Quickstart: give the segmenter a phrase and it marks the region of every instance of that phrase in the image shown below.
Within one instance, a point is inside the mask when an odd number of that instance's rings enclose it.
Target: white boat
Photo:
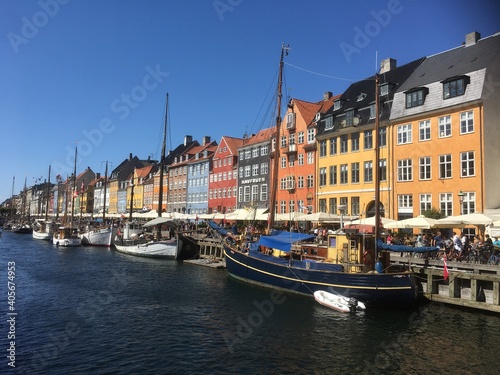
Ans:
[[[314,292],[314,297],[316,301],[322,305],[338,311],[347,313],[352,312],[364,310],[367,308],[364,303],[359,301],[354,298],[345,297],[339,294],[333,293],[328,292],[323,290],[319,290]]]
[[[178,242],[177,238],[171,238],[167,240],[163,240],[163,235],[161,229],[162,224],[172,220],[161,216],[162,209],[163,183],[164,163],[165,157],[166,139],[168,104],[168,95],[167,93],[163,139],[162,152],[160,162],[159,205],[159,216],[145,224],[144,227],[156,226],[156,238],[150,241],[146,240],[144,233],[135,238],[128,232],[126,228],[123,236],[118,236],[114,243],[116,250],[120,252],[132,255],[147,257],[167,258],[176,259],[177,254]],[[134,185],[132,174],[131,190],[130,211],[133,207],[133,201],[132,201]]]
[[[110,247],[112,243],[113,235],[113,231],[112,227],[107,227],[103,228],[99,228],[88,231],[80,235],[82,240],[82,244],[86,245],[95,246],[101,246]]]
[[[143,237],[139,236],[139,238],[135,239],[115,241],[115,247],[118,252],[126,253],[126,254],[144,257],[163,258],[168,258],[175,259],[177,254],[177,240],[173,239],[164,241],[154,241],[144,242]]]
[[[74,247],[81,246],[82,242],[81,238],[78,236],[76,228],[66,227],[60,227],[58,231],[54,233],[52,240],[54,245],[64,247]]]
[[[34,228],[32,233],[33,239],[50,241],[52,239],[54,231],[54,227],[55,223],[48,223],[44,220],[38,220],[36,223],[36,228]]]

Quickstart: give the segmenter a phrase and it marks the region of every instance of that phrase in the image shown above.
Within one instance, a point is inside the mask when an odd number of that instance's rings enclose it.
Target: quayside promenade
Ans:
[[[500,312],[500,266],[483,264],[452,261],[447,261],[448,278],[445,278],[444,265],[444,260],[424,259],[391,254],[391,264],[408,264],[415,273],[417,280],[421,286],[421,292],[424,297],[432,301],[442,302],[448,304],[483,310],[495,312]]]

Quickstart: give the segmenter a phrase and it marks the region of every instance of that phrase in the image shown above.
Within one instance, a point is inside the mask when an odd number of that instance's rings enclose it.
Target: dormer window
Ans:
[[[380,88],[379,94],[380,96],[384,96],[389,94],[390,90],[394,87],[394,85],[388,82],[380,85],[379,90]]]
[[[343,105],[343,101],[339,99],[338,99],[334,101],[333,110],[339,110],[342,106]]]
[[[405,94],[406,94],[406,109],[411,108],[423,105],[425,101],[425,98],[428,93],[428,89],[424,87],[425,88],[419,88],[407,91]]]
[[[444,81],[442,81],[443,87],[443,99],[447,99],[463,95],[465,94],[466,87],[470,80],[468,76],[463,76],[459,77],[454,77]]]
[[[345,116],[346,126],[352,126],[354,123],[354,110],[348,110],[350,111],[346,111]]]
[[[359,102],[365,99],[367,95],[366,93],[362,93],[362,92],[358,94],[357,98],[357,102]]]
[[[333,120],[333,116],[330,116],[326,117],[324,121],[325,121],[325,130],[328,130],[333,129],[334,122]]]

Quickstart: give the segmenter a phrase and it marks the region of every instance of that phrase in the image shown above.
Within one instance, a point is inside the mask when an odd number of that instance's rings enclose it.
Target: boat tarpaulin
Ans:
[[[257,244],[260,245],[284,251],[290,251],[292,244],[296,242],[303,241],[309,239],[314,238],[314,235],[292,232],[278,232],[278,234],[270,236],[261,236]]]
[[[395,245],[397,244],[392,245],[382,242],[384,241],[378,240],[377,243],[377,248],[380,250],[392,251],[397,252],[410,252],[419,253],[437,251],[439,250],[439,247],[431,246],[425,246],[417,247],[402,245]]]

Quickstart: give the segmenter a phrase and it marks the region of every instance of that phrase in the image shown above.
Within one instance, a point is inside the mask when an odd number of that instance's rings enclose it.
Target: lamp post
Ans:
[[[460,209],[460,215],[464,214],[463,213],[463,199],[465,194],[464,194],[461,189],[460,191],[457,195],[459,199]]]

